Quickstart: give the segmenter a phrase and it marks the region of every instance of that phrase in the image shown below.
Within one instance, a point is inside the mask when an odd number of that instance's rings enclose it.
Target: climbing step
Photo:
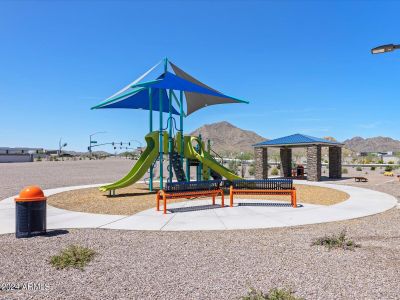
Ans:
[[[181,162],[180,155],[175,151],[173,151],[172,154],[172,164],[175,175],[179,183],[180,182],[186,181],[186,178],[185,173],[183,169],[183,166]]]

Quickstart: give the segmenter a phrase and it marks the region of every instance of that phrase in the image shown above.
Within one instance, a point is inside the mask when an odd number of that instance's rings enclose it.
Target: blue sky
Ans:
[[[100,141],[141,140],[148,130],[148,112],[136,110],[89,110],[92,106],[111,95],[147,70],[165,56],[192,75],[213,87],[233,96],[251,101],[249,105],[240,104],[212,106],[195,113],[185,120],[185,130],[190,131],[204,124],[226,120],[241,128],[253,130],[269,139],[298,132],[316,136],[333,136],[340,140],[356,136],[369,137],[381,135],[400,139],[398,117],[400,112],[398,103],[400,66],[400,51],[381,55],[370,55],[370,48],[387,43],[400,43],[398,15],[400,3],[381,1],[287,1],[161,1],[157,2],[143,1],[73,1],[69,2],[55,1],[1,1],[0,6],[0,95],[1,111],[0,146],[32,146],[56,148],[60,137],[69,143],[69,149],[84,150],[88,144],[88,135],[96,131],[108,131],[96,139]]]

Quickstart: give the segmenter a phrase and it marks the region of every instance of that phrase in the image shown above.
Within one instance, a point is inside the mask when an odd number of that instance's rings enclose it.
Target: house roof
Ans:
[[[265,141],[252,146],[257,147],[280,147],[284,146],[289,147],[300,147],[312,145],[333,146],[343,146],[343,144],[339,142],[331,141],[326,139],[314,137],[298,133],[296,134]]]

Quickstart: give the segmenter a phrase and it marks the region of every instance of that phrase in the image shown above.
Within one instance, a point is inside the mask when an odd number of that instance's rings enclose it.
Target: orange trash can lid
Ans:
[[[44,194],[41,188],[37,186],[30,186],[26,187],[20,192],[18,197],[16,198],[15,199],[16,202],[38,201],[42,201],[47,199],[44,195]]]

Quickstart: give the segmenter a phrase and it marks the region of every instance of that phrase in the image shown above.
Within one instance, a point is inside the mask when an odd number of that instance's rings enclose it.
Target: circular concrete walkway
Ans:
[[[398,200],[391,195],[367,189],[349,186],[323,183],[313,183],[301,181],[295,181],[296,184],[305,184],[331,188],[346,192],[350,195],[350,199],[335,205],[328,206],[305,204],[298,203],[302,206],[294,209],[282,201],[264,200],[253,200],[240,199],[236,200],[237,204],[233,208],[227,207],[222,208],[218,205],[212,207],[211,200],[193,200],[168,205],[169,213],[165,215],[161,212],[157,212],[154,208],[129,216],[96,214],[76,212],[60,209],[51,206],[47,207],[47,229],[74,228],[101,228],[131,230],[155,230],[174,231],[197,230],[222,230],[268,228],[292,226],[330,222],[362,217],[383,212],[396,206]],[[0,234],[15,232],[15,213],[14,196],[0,202]],[[45,195],[48,196],[67,191],[91,187],[96,187],[102,185],[87,185],[44,190]]]

